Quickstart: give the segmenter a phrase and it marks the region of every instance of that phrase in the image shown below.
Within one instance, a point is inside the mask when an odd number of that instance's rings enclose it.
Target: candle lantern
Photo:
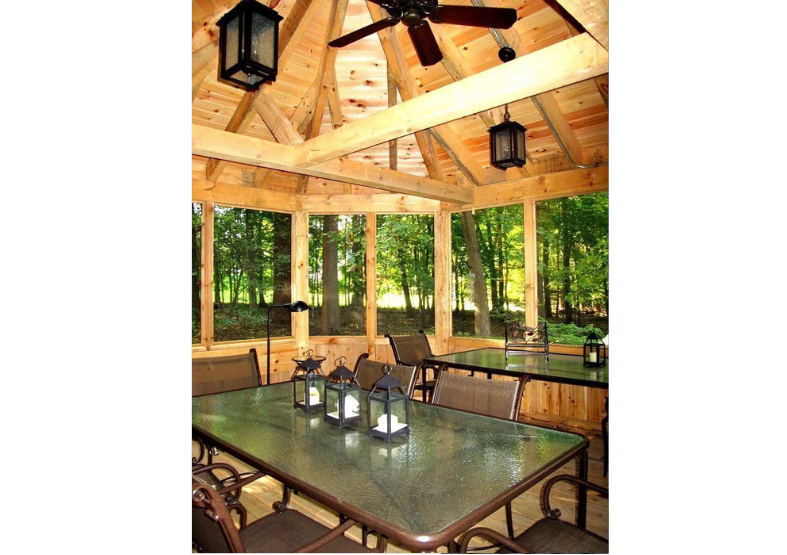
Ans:
[[[591,332],[584,344],[584,367],[601,367],[606,366],[606,346],[594,332]]]
[[[356,380],[353,372],[343,364],[347,358],[343,356],[337,360],[338,364],[336,369],[332,372],[326,383],[325,388],[324,419],[328,422],[343,428],[353,423],[361,420],[360,409],[360,395],[361,389]]]
[[[217,23],[219,30],[219,78],[253,91],[267,80],[276,81],[278,58],[278,24],[283,18],[274,10],[254,0],[243,0],[221,18]]]
[[[292,358],[292,360],[298,364],[292,378],[293,384],[293,393],[294,407],[303,410],[308,413],[317,410],[322,409],[324,405],[326,377],[322,374],[321,367],[321,362],[325,360],[325,357],[318,357],[314,358],[310,349],[305,359]]]
[[[525,165],[526,161],[525,138],[526,129],[521,124],[510,120],[510,115],[506,106],[504,121],[498,125],[492,127],[488,129],[490,140],[490,161],[491,165],[503,170],[513,167],[521,167]]]
[[[391,373],[392,367],[387,363],[383,368],[384,375],[374,386],[368,397],[367,404],[367,412],[368,424],[367,435],[374,437],[379,437],[389,442],[395,437],[405,434],[409,434],[409,399],[400,382]],[[400,393],[395,392],[398,388]]]

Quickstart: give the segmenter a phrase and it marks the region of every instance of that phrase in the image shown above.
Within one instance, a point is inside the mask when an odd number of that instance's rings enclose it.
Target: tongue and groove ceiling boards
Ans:
[[[279,71],[276,81],[250,92],[217,81],[218,37],[217,20],[236,4],[238,0],[192,0],[192,59],[193,187],[210,190],[217,182],[286,193],[327,194],[403,193],[463,204],[488,185],[534,178],[558,172],[581,171],[568,158],[581,165],[599,165],[608,162],[608,7],[604,0],[482,0],[475,5],[515,8],[518,20],[509,30],[498,29],[499,38],[516,51],[517,59],[504,65],[498,57],[499,44],[489,29],[447,24],[430,24],[444,57],[440,63],[422,68],[404,24],[398,24],[339,49],[326,47],[328,42],[388,16],[384,8],[361,0],[264,0],[284,18],[280,24]],[[522,169],[500,170],[490,166],[488,128],[502,121],[506,100],[512,119],[525,126],[528,162]],[[470,0],[440,0],[441,4],[474,5]]]

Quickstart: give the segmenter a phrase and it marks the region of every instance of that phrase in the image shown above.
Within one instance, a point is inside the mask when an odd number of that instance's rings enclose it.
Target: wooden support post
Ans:
[[[523,202],[524,222],[524,234],[525,298],[525,325],[535,327],[538,323],[538,302],[537,285],[538,275],[537,271],[538,255],[537,227],[536,218],[536,200],[527,200]]]
[[[451,215],[448,210],[449,206],[443,203],[435,215],[435,327],[436,351],[439,355],[448,353],[448,342],[452,333],[451,310]]]
[[[213,267],[214,221],[215,208],[214,203],[206,200],[203,204],[203,224],[201,242],[201,299],[201,343],[208,347],[214,343],[213,282],[214,278]]]
[[[366,220],[366,325],[367,351],[371,359],[376,359],[377,314],[377,285],[376,226],[376,213],[366,213]]]
[[[305,211],[299,211],[292,214],[292,230],[291,285],[291,303],[300,300],[307,302],[309,298],[308,283],[308,221],[309,213]],[[299,354],[305,352],[309,344],[309,311],[292,314],[292,326],[293,334]]]

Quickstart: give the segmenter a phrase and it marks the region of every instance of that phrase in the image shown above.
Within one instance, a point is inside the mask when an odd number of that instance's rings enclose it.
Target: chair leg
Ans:
[[[513,520],[512,507],[512,503],[510,502],[505,505],[506,520],[508,535],[509,539],[514,540],[515,537],[514,532]]]
[[[368,529],[366,525],[362,525],[362,544],[364,547],[368,547],[367,543],[368,539]]]
[[[604,455],[604,459],[603,476],[606,477],[608,476],[608,460],[609,456],[608,445],[608,396],[605,400],[605,410],[606,414],[601,423],[602,427],[602,435]]]
[[[280,513],[285,511],[288,507],[291,497],[291,489],[285,485],[283,487],[283,496],[281,501],[278,501],[273,504],[273,509]]]
[[[380,533],[378,533],[378,540],[376,546],[376,550],[379,552],[385,552],[387,548],[387,544],[388,540],[386,536],[385,536]]]

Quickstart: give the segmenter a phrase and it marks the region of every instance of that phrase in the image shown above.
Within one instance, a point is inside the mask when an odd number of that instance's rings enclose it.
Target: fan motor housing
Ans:
[[[401,20],[406,26],[410,27],[416,25],[422,21],[424,17],[424,11],[417,7],[410,7],[406,9],[401,18]]]

